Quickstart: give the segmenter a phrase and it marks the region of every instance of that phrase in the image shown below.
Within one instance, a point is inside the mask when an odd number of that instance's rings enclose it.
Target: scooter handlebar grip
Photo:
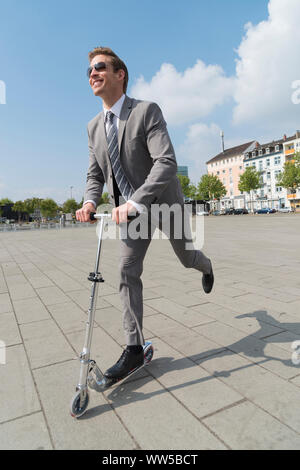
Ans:
[[[89,216],[90,214],[90,219],[91,221],[96,220],[95,216],[96,212],[90,212]]]

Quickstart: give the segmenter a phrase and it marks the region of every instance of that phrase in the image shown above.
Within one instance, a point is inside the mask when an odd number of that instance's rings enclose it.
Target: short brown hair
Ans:
[[[89,62],[91,62],[94,57],[98,55],[105,55],[111,57],[111,64],[112,62],[114,72],[116,72],[121,69],[124,70],[125,74],[123,85],[123,92],[126,93],[129,77],[127,68],[125,64],[111,49],[107,47],[103,47],[99,46],[100,47],[96,47],[88,54]]]

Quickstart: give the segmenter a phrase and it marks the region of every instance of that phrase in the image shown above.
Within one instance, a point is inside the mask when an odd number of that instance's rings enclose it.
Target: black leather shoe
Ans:
[[[206,294],[210,293],[213,287],[214,281],[213,269],[211,267],[211,272],[208,274],[203,274],[202,281],[203,288]]]
[[[143,350],[136,354],[131,352],[127,349],[125,349],[116,364],[107,370],[104,375],[108,378],[118,380],[120,380],[125,377],[133,370],[143,365],[144,361],[144,354]]]

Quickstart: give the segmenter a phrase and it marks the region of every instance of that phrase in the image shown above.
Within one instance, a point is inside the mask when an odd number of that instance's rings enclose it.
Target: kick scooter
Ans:
[[[90,353],[96,306],[99,284],[105,281],[99,271],[100,256],[102,241],[102,236],[104,227],[111,215],[100,213],[102,214],[90,213],[90,219],[93,220],[99,219],[100,226],[97,227],[98,239],[98,246],[95,266],[95,270],[88,275],[88,280],[92,282],[92,286],[86,328],[84,347],[79,357],[80,363],[80,371],[79,382],[76,388],[76,393],[73,397],[70,406],[71,417],[78,418],[86,412],[89,401],[89,388],[98,392],[102,392],[130,376],[149,363],[152,359],[154,350],[151,342],[147,341],[143,346],[144,354],[144,363],[140,366],[130,371],[128,375],[119,380],[107,378],[102,372],[94,360],[90,359]],[[137,322],[136,322],[141,338],[143,337]]]

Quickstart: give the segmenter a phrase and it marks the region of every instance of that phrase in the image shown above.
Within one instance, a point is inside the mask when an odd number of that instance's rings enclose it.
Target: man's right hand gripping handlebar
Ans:
[[[95,207],[92,203],[85,203],[82,208],[76,211],[76,220],[80,221],[81,222],[88,222],[92,224],[96,223],[97,221],[96,219],[92,219],[90,215],[96,212]]]

